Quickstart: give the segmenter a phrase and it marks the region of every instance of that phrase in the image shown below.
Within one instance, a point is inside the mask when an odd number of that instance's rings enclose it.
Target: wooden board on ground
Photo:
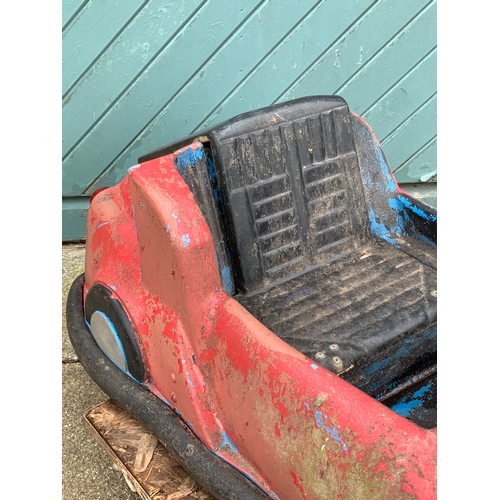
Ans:
[[[138,493],[143,500],[214,500],[213,496],[208,493],[181,467],[177,461],[153,435],[139,422],[112,400],[108,400],[89,410],[84,416],[85,424],[111,458],[116,466],[123,474],[130,488]]]

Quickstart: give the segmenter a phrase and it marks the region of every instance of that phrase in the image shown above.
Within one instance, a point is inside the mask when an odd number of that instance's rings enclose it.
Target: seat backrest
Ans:
[[[234,266],[236,285],[239,290],[247,292],[258,291],[325,263],[348,256],[370,238],[364,193],[352,133],[350,112],[344,100],[338,97],[322,97],[299,99],[240,115],[207,133],[215,165],[223,203],[223,216]]]

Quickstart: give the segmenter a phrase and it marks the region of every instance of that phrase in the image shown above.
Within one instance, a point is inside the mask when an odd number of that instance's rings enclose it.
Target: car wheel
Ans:
[[[89,290],[85,302],[85,319],[95,341],[102,351],[116,366],[139,382],[144,382],[145,373],[140,350],[136,340],[136,331],[119,299],[113,297],[113,291],[102,284],[96,284]]]

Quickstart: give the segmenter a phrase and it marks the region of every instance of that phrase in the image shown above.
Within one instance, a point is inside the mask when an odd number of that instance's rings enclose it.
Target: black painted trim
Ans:
[[[85,317],[89,325],[93,312],[100,311],[106,314],[113,324],[124,349],[127,364],[130,375],[140,382],[145,382],[145,371],[140,349],[136,340],[135,329],[132,324],[120,301],[112,297],[113,291],[101,284],[97,284],[92,286],[87,295],[85,303]]]

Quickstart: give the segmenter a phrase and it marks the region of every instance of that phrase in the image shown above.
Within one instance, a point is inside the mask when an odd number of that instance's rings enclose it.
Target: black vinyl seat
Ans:
[[[343,98],[327,96],[298,99],[241,115],[204,134],[204,155],[197,160],[197,169],[179,169],[190,186],[212,230],[221,271],[226,270],[226,290],[260,321],[281,338],[317,363],[345,378],[372,396],[382,399],[399,384],[436,368],[437,276],[434,217],[427,217],[415,199],[399,199],[396,191],[388,188],[392,178],[381,171],[381,151],[359,118],[352,116]],[[397,226],[390,238],[383,235],[384,221],[387,226]]]

